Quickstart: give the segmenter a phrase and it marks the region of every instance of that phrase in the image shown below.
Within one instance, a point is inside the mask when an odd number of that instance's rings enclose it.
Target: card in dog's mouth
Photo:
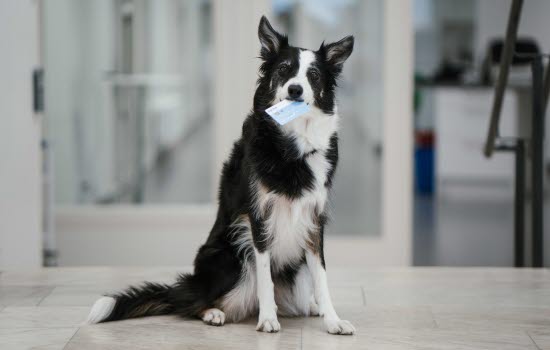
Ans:
[[[266,108],[266,113],[272,117],[276,121],[281,125],[284,125],[289,122],[297,118],[305,113],[310,110],[309,104],[303,102],[287,100],[284,100],[280,102],[267,109]]]

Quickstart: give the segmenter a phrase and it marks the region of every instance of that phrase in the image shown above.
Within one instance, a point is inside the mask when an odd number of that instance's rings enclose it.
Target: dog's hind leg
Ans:
[[[313,295],[312,295],[310,300],[310,304],[309,315],[312,316],[322,316],[320,313],[319,307]]]
[[[295,306],[301,316],[310,316],[313,297],[313,281],[312,276],[306,264],[303,264],[298,271],[295,277],[295,281],[293,290],[294,300]]]
[[[318,308],[313,297],[313,281],[309,270],[306,264],[303,264],[298,270],[295,276],[293,286],[276,287],[276,301],[279,308],[278,313],[282,316],[289,316],[293,317],[300,316],[318,316]]]

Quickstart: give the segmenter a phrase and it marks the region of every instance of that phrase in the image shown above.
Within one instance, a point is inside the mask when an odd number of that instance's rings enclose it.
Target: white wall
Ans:
[[[0,268],[21,267],[37,267],[42,265],[41,214],[41,156],[40,149],[41,127],[41,117],[34,114],[32,107],[32,69],[38,66],[39,59],[38,2],[29,0],[0,1],[0,119],[1,123],[0,132]]]

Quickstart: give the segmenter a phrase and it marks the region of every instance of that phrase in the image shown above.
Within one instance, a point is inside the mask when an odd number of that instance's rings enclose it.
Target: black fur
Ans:
[[[164,284],[150,283],[146,283],[139,287],[130,287],[122,293],[116,295],[116,306],[111,313],[103,322],[107,322],[117,320],[136,317],[142,314],[153,315],[161,315],[168,314],[173,312],[173,305],[170,298],[170,294],[173,289],[172,287]]]
[[[255,193],[251,186],[254,181],[258,181],[270,190],[292,199],[300,197],[305,192],[314,188],[314,175],[306,161],[309,156],[315,154],[317,149],[301,155],[293,137],[285,133],[264,111],[272,105],[276,93],[274,87],[281,86],[298,71],[300,48],[289,46],[287,37],[275,32],[265,17],[260,21],[259,34],[262,44],[260,55],[262,62],[253,103],[253,109],[244,122],[240,139],[234,143],[230,157],[223,166],[218,197],[219,206],[215,223],[206,242],[199,250],[195,260],[193,274],[182,274],[173,286],[148,283],[140,287],[132,287],[120,294],[114,295],[116,302],[114,310],[105,321],[152,315],[174,314],[186,317],[195,317],[208,308],[217,307],[220,299],[238,283],[246,255],[232,244],[234,235],[233,223],[243,216],[249,217],[255,246],[260,252],[269,248],[270,242],[259,237],[264,227],[263,218],[255,215],[253,206]],[[323,44],[315,54],[316,60],[307,75],[315,95],[314,105],[330,116],[334,114],[336,81],[342,69],[343,60],[351,53],[353,38],[344,38],[345,45]],[[271,272],[274,284],[293,285],[298,266],[305,262],[304,258],[297,264],[289,264]],[[325,186],[330,189],[338,159],[338,137],[335,132],[331,138],[328,150],[323,150],[330,166],[326,179]],[[318,252],[324,267],[323,238],[326,213],[315,213],[319,227],[313,249]]]

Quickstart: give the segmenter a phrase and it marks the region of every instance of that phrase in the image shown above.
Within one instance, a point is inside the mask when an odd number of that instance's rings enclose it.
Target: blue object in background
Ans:
[[[419,131],[416,133],[415,158],[415,185],[417,193],[427,195],[431,195],[434,193],[435,183],[435,169],[434,165],[435,161],[434,139],[433,132],[429,131]]]

